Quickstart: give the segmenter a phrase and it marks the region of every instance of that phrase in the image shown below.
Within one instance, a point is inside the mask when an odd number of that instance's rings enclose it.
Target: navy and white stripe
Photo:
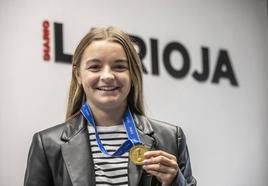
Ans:
[[[96,180],[96,186],[111,186],[115,185],[120,186],[128,186],[128,151],[120,157],[110,157],[106,155],[101,152],[96,141],[95,132],[93,127],[89,125],[88,129],[89,133],[89,137],[94,165]],[[127,139],[127,135],[125,129],[123,125],[116,125],[114,126],[105,127],[101,126],[97,126],[97,128],[101,141],[106,149],[110,154],[114,153]]]

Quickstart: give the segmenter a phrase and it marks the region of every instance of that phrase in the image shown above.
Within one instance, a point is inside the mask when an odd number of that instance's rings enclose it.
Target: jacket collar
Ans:
[[[72,182],[72,186],[88,186],[95,185],[95,178],[94,166],[92,158],[92,155],[90,147],[89,138],[87,130],[86,123],[82,115],[83,114],[77,114],[74,118],[66,122],[66,126],[62,133],[61,138],[65,143],[61,145],[62,155],[64,160]]]
[[[87,127],[87,123],[82,114],[78,113],[74,118],[68,121],[66,126],[62,133],[61,138],[65,143],[61,146],[62,150],[62,154],[68,170],[71,179],[74,186],[85,185],[83,186],[95,185],[95,178],[94,165],[88,137]],[[135,124],[138,130],[139,136],[143,144],[149,149],[153,149],[154,147],[155,141],[153,137],[153,130],[151,125],[149,121],[146,117],[138,115],[134,115]],[[138,185],[141,179],[143,171],[142,167],[136,165],[129,161],[128,166],[128,171],[129,185],[134,186]],[[151,181],[151,176],[146,175],[146,178],[143,178],[143,182],[148,186]]]
[[[85,120],[82,115],[78,113],[71,119],[66,122],[67,124],[62,133],[61,138],[63,141],[67,141],[66,142],[70,140],[76,135],[80,132],[86,129],[86,124]]]

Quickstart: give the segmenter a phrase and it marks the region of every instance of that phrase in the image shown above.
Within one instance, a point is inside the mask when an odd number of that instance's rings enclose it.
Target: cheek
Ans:
[[[90,88],[96,84],[98,80],[98,76],[97,76],[93,74],[86,74],[88,75],[84,75],[83,78],[81,78],[82,83],[83,87],[88,89],[89,88]]]
[[[128,76],[125,81],[125,85],[127,88],[129,92],[131,88],[131,80],[129,76]]]

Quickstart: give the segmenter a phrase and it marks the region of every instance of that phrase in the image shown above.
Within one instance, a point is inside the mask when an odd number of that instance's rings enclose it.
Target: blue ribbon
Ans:
[[[137,132],[133,118],[129,108],[128,107],[126,111],[124,114],[123,119],[123,123],[125,127],[128,138],[113,154],[108,153],[104,146],[103,145],[99,136],[96,125],[94,120],[93,115],[89,106],[87,102],[85,102],[80,110],[84,116],[87,120],[89,124],[90,124],[94,127],[96,139],[97,143],[99,147],[102,152],[103,153],[109,156],[117,157],[120,156],[131,149],[134,145],[142,144]]]

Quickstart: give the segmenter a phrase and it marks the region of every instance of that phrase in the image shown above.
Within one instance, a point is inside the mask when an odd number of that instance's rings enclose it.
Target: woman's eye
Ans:
[[[116,65],[115,68],[117,71],[124,71],[128,69],[128,66],[124,65]]]
[[[88,68],[89,70],[94,72],[99,71],[101,67],[98,65],[90,65]]]

